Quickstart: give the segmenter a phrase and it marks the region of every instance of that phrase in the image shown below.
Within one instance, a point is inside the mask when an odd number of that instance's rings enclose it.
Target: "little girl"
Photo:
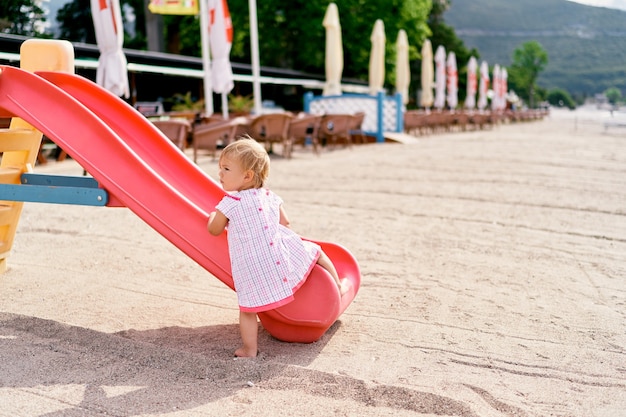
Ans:
[[[219,159],[219,178],[224,190],[232,193],[224,197],[209,216],[208,231],[217,237],[228,225],[228,241],[233,279],[240,309],[240,329],[243,346],[235,351],[236,357],[254,357],[258,354],[257,343],[258,326],[256,313],[274,309],[292,301],[294,292],[301,286],[316,263],[326,269],[334,279],[341,295],[348,291],[348,280],[340,280],[332,262],[316,243],[303,240],[289,228],[289,221],[282,206],[282,198],[263,186],[269,174],[270,159],[264,147],[254,139],[246,137],[229,144],[222,152]]]

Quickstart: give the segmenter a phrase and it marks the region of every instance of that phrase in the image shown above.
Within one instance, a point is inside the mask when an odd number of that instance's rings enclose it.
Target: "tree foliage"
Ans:
[[[621,99],[622,98],[622,94],[620,90],[616,87],[609,87],[604,93],[609,103],[614,105],[618,103]]]
[[[90,0],[72,0],[59,9],[57,13],[56,19],[59,24],[59,38],[76,42],[96,44],[95,31],[91,11],[91,4]],[[133,11],[135,22],[135,32],[133,36],[125,32],[124,46],[128,48],[137,49],[146,49],[145,20],[145,9],[143,0],[119,0],[123,11],[127,6]],[[127,24],[125,13],[122,13],[122,19]]]
[[[450,0],[336,0],[339,11],[344,51],[344,78],[367,80],[371,45],[370,36],[376,19],[382,19],[385,25],[386,37],[386,85],[392,87],[395,76],[395,44],[399,30],[403,29],[407,32],[413,84],[412,91],[417,90],[419,83],[419,62],[421,46],[426,38],[430,38],[434,46],[441,44],[456,54],[460,70],[460,92],[465,79],[462,72],[470,55],[479,56],[476,50],[469,51],[451,28],[444,23],[443,16],[450,4]],[[325,55],[325,31],[322,22],[330,0],[295,0],[288,2],[280,0],[265,0],[257,3],[257,15],[259,39],[259,52],[261,65],[323,74]],[[162,15],[167,52],[191,56],[201,56],[201,42],[199,16]],[[61,28],[61,37],[73,41],[96,43],[91,17],[89,0],[73,0],[60,10],[57,18]],[[234,36],[231,54],[232,62],[251,63],[249,0],[229,0],[228,4],[234,28]],[[145,9],[144,0],[121,0],[122,4],[133,9],[135,17],[135,33],[132,38],[126,33],[124,46],[136,49],[146,49]]]
[[[95,32],[91,12],[90,0],[73,0],[72,2],[66,3],[63,7],[59,9],[56,18],[60,25],[60,29],[59,38],[77,42],[96,44]]]
[[[146,49],[147,42],[146,37],[146,16],[147,8],[143,0],[119,0],[122,5],[122,10],[127,7],[131,9],[134,16],[134,22],[135,30],[133,34],[125,33],[124,47],[132,49],[137,49],[139,50]],[[123,21],[127,17],[122,13]]]
[[[556,88],[551,90],[547,93],[547,101],[552,105],[558,107],[566,107],[572,110],[576,108],[576,104],[570,95],[566,90],[560,88]]]
[[[395,41],[400,28],[407,32],[410,48],[410,59],[418,59],[422,42],[431,34],[427,22],[433,0],[342,0],[336,1],[340,14],[344,51],[344,78],[367,79],[371,44],[370,37],[376,19],[382,19],[385,24],[386,36],[386,61],[388,84],[393,80],[395,60]],[[257,3],[257,14],[259,41],[259,52],[261,65],[283,68],[315,73],[323,73],[325,54],[325,28],[321,25],[330,0],[295,0],[288,2],[280,0],[265,0]],[[163,15],[167,52],[191,56],[201,56],[201,42],[199,16]],[[57,18],[60,22],[62,37],[72,41],[95,42],[91,20],[89,0],[73,0],[62,8]],[[248,0],[229,0],[228,4],[234,28],[234,36],[231,54],[231,61],[251,63],[249,4]],[[134,48],[145,49],[145,14],[142,0],[122,0],[122,4],[132,7],[136,18],[136,33],[133,39],[125,38],[125,47],[132,43]]]
[[[3,0],[0,4],[0,32],[28,36],[45,36],[44,25],[46,21],[45,12],[40,6],[38,1],[34,0]]]
[[[514,1],[492,0],[455,0],[450,10],[446,12],[446,21],[454,27],[466,44],[480,49],[482,58],[492,65],[496,63],[510,67],[513,50],[526,41],[537,40],[548,53],[549,63],[539,77],[536,84],[548,89],[559,87],[566,90],[579,101],[614,86],[626,94],[626,49],[624,45],[624,12],[602,7],[590,7],[570,1],[556,0],[534,0]]]
[[[430,34],[427,25],[427,20],[431,7],[431,0],[336,0],[342,32],[344,55],[344,77],[367,79],[371,44],[370,37],[376,19],[382,19],[385,25],[387,74],[392,72],[395,59],[395,43],[399,30],[403,29],[407,32],[410,48],[410,57],[416,60],[419,56],[419,48],[426,37]],[[286,68],[318,73],[323,72],[325,55],[325,28],[321,25],[330,0],[297,0],[286,2],[279,0],[266,0],[257,3],[258,9],[259,54],[262,65]],[[229,0],[229,6],[235,30],[235,37],[231,56],[234,61],[250,62],[249,12],[247,0]]]
[[[545,68],[548,63],[548,55],[540,43],[536,41],[529,41],[524,43],[513,51],[512,64],[508,69],[509,81],[512,87],[522,99],[526,100],[531,108],[534,108],[535,98],[536,82],[539,75]]]

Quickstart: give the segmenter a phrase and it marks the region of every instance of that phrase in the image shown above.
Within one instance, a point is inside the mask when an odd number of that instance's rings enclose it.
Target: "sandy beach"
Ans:
[[[277,341],[261,328],[259,338],[260,356],[255,360],[233,359],[232,352],[240,345],[236,294],[145,224],[128,209],[26,203],[5,274],[0,279],[0,416],[461,416],[509,416],[618,417],[626,415],[626,127],[603,127],[610,113],[588,108],[575,111],[555,110],[543,121],[502,125],[489,130],[444,133],[419,137],[408,143],[371,144],[322,152],[321,157],[296,147],[292,160],[274,156],[269,186],[283,197],[293,228],[306,237],[339,243],[355,254],[362,272],[362,286],[352,305],[317,343],[291,344]],[[71,160],[37,166],[35,172],[81,175],[83,169]],[[216,175],[218,163],[207,156],[198,161],[207,174]]]

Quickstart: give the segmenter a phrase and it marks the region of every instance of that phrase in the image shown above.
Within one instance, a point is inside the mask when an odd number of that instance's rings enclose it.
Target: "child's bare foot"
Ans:
[[[246,348],[242,347],[238,349],[237,349],[234,354],[235,357],[248,358],[254,358],[259,354],[258,350],[254,351],[255,350],[247,350]]]
[[[342,296],[347,293],[350,290],[351,286],[351,282],[346,278],[344,278],[340,280],[339,287],[340,295]]]

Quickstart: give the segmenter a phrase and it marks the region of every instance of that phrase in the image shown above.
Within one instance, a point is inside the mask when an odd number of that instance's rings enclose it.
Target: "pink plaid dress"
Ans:
[[[302,240],[295,232],[279,223],[282,199],[270,190],[261,188],[246,190],[225,196],[215,208],[229,218],[228,229],[228,242],[233,279],[241,312],[261,312],[276,308],[292,301],[294,292],[304,283],[320,254],[320,247],[315,243]]]

